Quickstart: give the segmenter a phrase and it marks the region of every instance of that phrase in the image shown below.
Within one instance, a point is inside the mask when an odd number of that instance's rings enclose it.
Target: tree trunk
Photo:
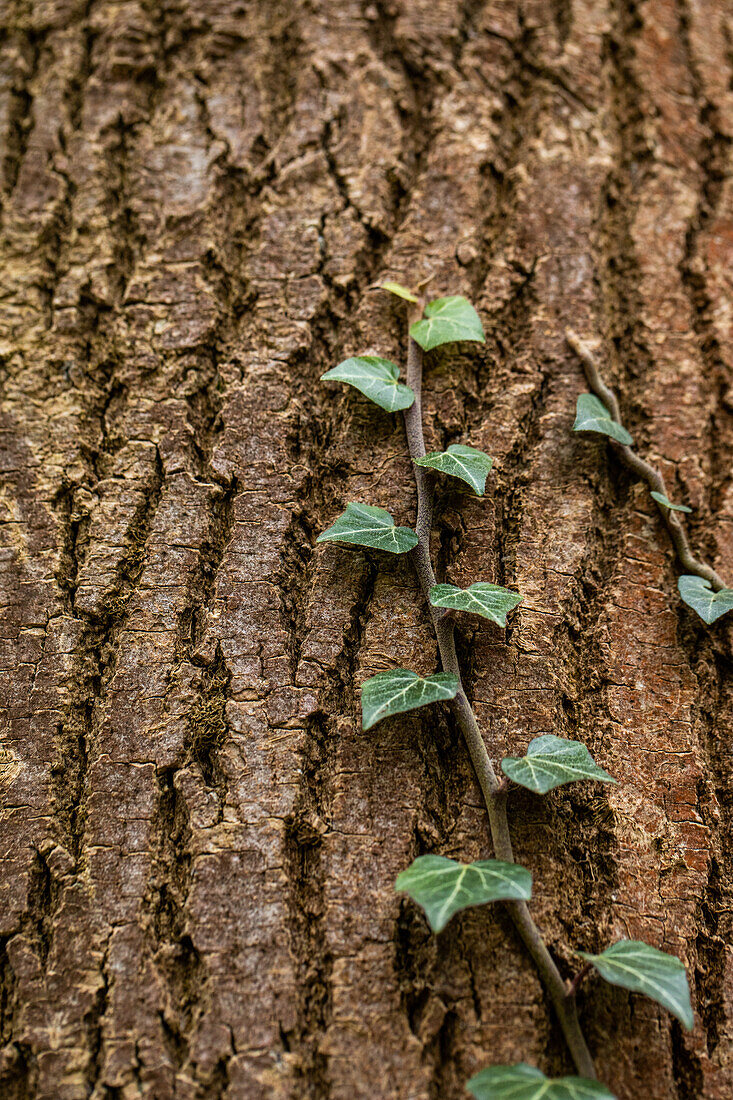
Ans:
[[[483,620],[462,619],[459,637],[467,682],[492,760],[518,754],[541,731],[583,740],[619,786],[573,785],[542,798],[515,789],[508,800],[516,858],[534,872],[533,912],[565,977],[578,970],[574,949],[597,951],[624,935],[676,952],[689,967],[697,1027],[689,1034],[653,1002],[592,979],[581,986],[579,1009],[600,1076],[620,1100],[723,1100],[733,1095],[733,784],[730,624],[706,628],[676,596],[677,564],[647,487],[631,480],[604,445],[570,431],[583,368],[563,340],[566,326],[601,342],[601,357],[637,446],[694,512],[686,521],[694,549],[733,582],[732,25],[728,0],[198,0],[2,0],[0,131],[3,150],[0,353],[3,388],[3,675],[0,1092],[9,1099],[460,1100],[467,1079],[485,1064],[525,1061],[553,1074],[573,1071],[538,976],[501,908],[468,910],[433,937],[417,907],[393,891],[395,875],[422,851],[472,860],[492,855],[485,814],[466,752],[447,710],[432,707],[361,731],[358,689],[363,679],[394,664],[432,672],[437,649],[409,559],[314,543],[349,500],[386,506],[399,523],[414,523],[414,488],[401,420],[318,376],[347,355],[367,351],[405,361],[404,303],[370,289],[381,275],[412,284],[432,273],[431,294],[466,294],[480,311],[488,341],[430,353],[424,396],[428,448],[468,441],[496,458],[485,500],[440,482],[433,554],[441,581],[495,580],[525,596],[506,634]]]

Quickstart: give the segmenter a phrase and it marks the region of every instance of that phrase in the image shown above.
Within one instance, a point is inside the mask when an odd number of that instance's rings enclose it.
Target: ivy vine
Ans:
[[[607,436],[614,451],[625,467],[649,484],[651,498],[656,502],[675,549],[678,558],[686,573],[678,577],[678,591],[683,601],[689,606],[709,625],[733,609],[733,592],[713,568],[697,559],[692,553],[687,536],[677,513],[692,513],[691,507],[670,501],[664,480],[660,472],[643,459],[632,449],[633,439],[621,422],[620,408],[616,395],[603,380],[596,354],[587,343],[571,330],[566,330],[566,339],[581,361],[592,393],[580,395],[577,400],[577,411],[574,430],[595,432]]]
[[[408,343],[406,381],[401,382],[399,365],[374,355],[349,358],[321,376],[324,381],[347,383],[388,413],[402,411],[417,491],[416,529],[396,526],[386,509],[354,501],[317,540],[346,543],[396,554],[411,554],[435,632],[442,668],[425,677],[403,667],[382,671],[361,686],[362,724],[365,731],[391,716],[441,701],[448,702],[465,742],[481,789],[488,817],[495,858],[465,863],[436,854],[421,855],[398,875],[395,886],[422,909],[432,930],[438,934],[457,913],[469,907],[502,902],[536,966],[557,1015],[578,1075],[549,1080],[539,1069],[525,1064],[486,1067],[466,1084],[477,1100],[614,1100],[607,1088],[599,1083],[577,1012],[576,991],[591,969],[608,982],[648,996],[675,1015],[687,1029],[694,1025],[685,966],[676,957],[639,941],[620,940],[596,955],[575,951],[582,962],[574,978],[566,984],[530,912],[532,874],[514,860],[509,828],[508,796],[513,783],[542,795],[562,784],[583,781],[614,783],[614,778],[594,761],[585,744],[548,734],[533,739],[524,756],[503,758],[497,775],[462,682],[454,635],[455,614],[476,614],[504,628],[507,616],[522,602],[521,594],[484,579],[463,588],[437,581],[429,551],[437,472],[462,480],[481,497],[493,459],[467,442],[449,446],[445,452],[425,453],[421,402],[424,353],[448,343],[485,340],[482,324],[473,306],[460,295],[425,301],[424,284],[415,291],[394,282],[384,282],[381,288],[408,302]],[[633,439],[622,424],[615,396],[602,381],[593,354],[572,332],[566,338],[582,360],[593,392],[579,396],[575,429],[606,435],[624,463],[647,480],[688,574],[680,578],[680,596],[709,623],[733,607],[733,594],[713,570],[694,559],[676,513],[688,508],[671,502],[660,474],[631,451]]]

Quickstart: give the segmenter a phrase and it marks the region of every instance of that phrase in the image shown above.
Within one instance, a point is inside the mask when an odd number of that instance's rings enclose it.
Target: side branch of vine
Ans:
[[[720,591],[726,588],[725,582],[715,570],[695,557],[692,553],[686,533],[677,515],[668,507],[657,501],[657,505],[681,564],[688,573],[696,575],[708,581],[714,590]],[[611,413],[614,422],[622,424],[619,404],[615,393],[603,380],[597,358],[590,346],[571,330],[565,330],[567,343],[580,359],[590,388]],[[666,485],[660,472],[634,452],[631,447],[610,439],[611,447],[624,466],[647,483],[652,491],[669,499]]]

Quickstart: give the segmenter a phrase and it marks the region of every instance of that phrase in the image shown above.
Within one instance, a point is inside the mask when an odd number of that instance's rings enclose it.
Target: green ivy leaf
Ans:
[[[614,1096],[599,1082],[584,1078],[572,1076],[550,1079],[538,1070],[524,1063],[509,1066],[495,1066],[482,1070],[467,1083],[467,1088],[477,1100],[545,1100],[615,1100]]]
[[[577,396],[576,419],[573,426],[573,431],[589,431],[603,434],[622,444],[629,446],[633,445],[633,439],[623,426],[613,419],[603,403],[593,394],[586,393]]]
[[[414,393],[409,387],[399,382],[399,367],[391,361],[373,356],[361,356],[347,359],[321,376],[321,380],[338,381],[344,382],[354,387],[384,410],[392,412],[408,408],[414,403]]]
[[[432,587],[429,594],[430,602],[433,606],[450,608],[480,615],[489,619],[501,627],[506,627],[506,615],[524,599],[519,594],[497,585],[486,582],[477,582],[464,589],[448,584],[439,584]]]
[[[707,624],[711,624],[729,611],[733,610],[733,589],[726,588],[714,593],[711,587],[710,582],[696,575],[684,575],[679,577],[678,582],[679,593],[684,602],[694,609]]]
[[[453,915],[466,908],[495,901],[530,899],[532,880],[530,872],[518,864],[489,860],[465,864],[439,855],[424,855],[415,859],[409,868],[399,874],[395,883],[395,890],[405,892],[424,909],[433,932],[441,932]]]
[[[446,343],[465,340],[472,341],[485,342],[484,332],[479,318],[474,308],[463,296],[453,296],[435,300],[427,304],[423,319],[410,326],[410,336],[426,351]]]
[[[687,513],[692,513],[692,509],[687,506],[671,502],[666,496],[665,494],[655,491],[651,491],[651,495],[653,499],[663,506],[671,510]]]
[[[405,553],[411,550],[418,542],[418,537],[412,529],[396,526],[389,512],[379,507],[358,503],[349,503],[345,510],[332,526],[318,536],[316,542],[336,541],[374,548],[397,554]]]
[[[493,459],[480,450],[466,445],[455,444],[449,446],[445,452],[432,452],[419,459],[412,460],[418,465],[431,468],[460,479],[470,485],[478,496],[483,496],[487,476],[493,464]]]
[[[412,710],[431,703],[454,698],[459,690],[459,681],[456,676],[446,673],[436,673],[423,678],[408,669],[397,668],[379,673],[364,682],[361,689],[362,723],[363,729],[367,730],[386,717]]]
[[[514,782],[542,795],[560,785],[575,781],[590,779],[606,783],[616,782],[604,769],[596,765],[586,746],[582,743],[561,738],[548,733],[532,740],[524,758],[504,758],[501,763],[502,770]]]
[[[391,281],[386,281],[380,284],[380,288],[385,290],[403,299],[413,303],[418,303],[419,298],[407,288],[397,282]]]
[[[590,962],[607,982],[637,992],[642,992],[670,1011],[689,1031],[694,1027],[694,1021],[685,966],[678,958],[639,941],[622,940],[612,945],[599,955],[579,952],[581,956]]]

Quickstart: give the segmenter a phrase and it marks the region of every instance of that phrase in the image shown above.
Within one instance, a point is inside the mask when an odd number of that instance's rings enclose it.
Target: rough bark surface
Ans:
[[[596,950],[625,934],[680,954],[691,974],[697,1028],[689,1035],[651,1002],[591,980],[579,1004],[599,1073],[621,1100],[724,1100],[733,1094],[733,676],[729,624],[707,629],[677,600],[674,558],[648,492],[615,466],[605,447],[569,431],[583,370],[562,339],[565,326],[603,339],[604,369],[639,447],[694,511],[688,526],[694,548],[733,582],[733,168],[733,16],[726,0],[2,0],[0,38],[2,493],[2,840],[0,846],[0,1093],[9,1100],[180,1098],[187,1100],[459,1100],[467,1077],[488,1062],[526,1060],[554,1073],[570,1067],[535,972],[500,909],[468,911],[433,938],[414,906],[393,894],[395,874],[421,851],[474,859],[492,854],[477,786],[447,711],[432,709],[361,732],[357,685],[391,664],[433,671],[437,653],[409,561],[313,543],[349,499],[388,506],[400,524],[414,522],[414,493],[401,422],[343,388],[319,386],[318,375],[347,354],[367,350],[404,359],[403,306],[368,288],[381,274],[472,298],[487,328],[487,348],[432,353],[424,382],[428,445],[469,441],[497,459],[486,501],[441,485],[434,547],[440,580],[509,582],[526,596],[507,634],[475,621],[461,627],[468,683],[493,760],[547,731],[583,739],[619,787],[567,787],[541,800],[520,790],[509,797],[516,856],[535,873],[533,912],[565,974],[574,972],[572,948]]]

